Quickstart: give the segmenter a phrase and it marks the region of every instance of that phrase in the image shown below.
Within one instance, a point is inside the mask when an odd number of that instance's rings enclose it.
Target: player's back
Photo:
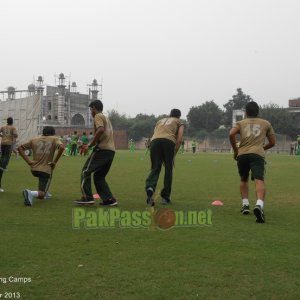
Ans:
[[[98,146],[100,149],[107,150],[115,151],[115,147],[113,135],[113,128],[111,123],[108,117],[101,113],[97,113],[94,118],[94,128],[95,132],[99,127],[103,127],[104,131],[100,137],[98,141]]]
[[[51,167],[47,163],[52,162],[55,151],[61,143],[58,137],[54,136],[38,136],[40,137],[33,138],[30,142],[30,146],[32,150],[33,154],[33,159],[36,163],[32,166],[32,170],[35,170],[44,172],[49,173],[51,172]]]
[[[266,137],[275,133],[270,123],[266,120],[259,118],[253,118],[249,117],[242,120],[236,123],[235,127],[239,128],[241,139],[239,147],[239,155],[243,154],[254,153],[259,155],[264,156],[264,152],[263,147]]]
[[[2,145],[11,145],[16,137],[18,136],[17,133],[16,128],[12,125],[6,125],[1,128],[2,138]]]
[[[178,129],[182,124],[180,120],[180,119],[173,117],[167,117],[169,118],[164,118],[160,120],[157,122],[155,127],[154,132],[152,139],[163,138],[169,139],[176,143],[176,139],[178,131]]]

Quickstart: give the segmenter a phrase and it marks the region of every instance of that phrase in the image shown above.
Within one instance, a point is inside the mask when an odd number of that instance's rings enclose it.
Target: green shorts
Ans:
[[[252,179],[262,180],[263,181],[264,180],[265,170],[265,160],[262,156],[255,154],[242,154],[244,155],[239,155],[237,158],[237,163],[239,174],[241,178],[241,181],[248,181],[249,175],[250,169],[252,174]]]
[[[52,175],[45,172],[37,171],[31,171],[33,175],[34,176],[38,178],[39,178],[39,183],[38,190],[46,193],[48,190],[51,181]]]

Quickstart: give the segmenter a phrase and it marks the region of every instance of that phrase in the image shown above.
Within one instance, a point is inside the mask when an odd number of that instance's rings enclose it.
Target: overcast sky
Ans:
[[[177,108],[182,110],[183,118],[188,112],[190,107],[200,105],[206,101],[214,100],[221,108],[236,93],[236,89],[240,88],[260,104],[274,103],[287,108],[289,99],[300,96],[300,35],[299,31],[300,1],[295,0],[71,0],[0,0],[0,90],[5,90],[9,85],[23,90],[39,75],[43,76],[46,84],[55,85],[55,74],[64,73],[67,79],[77,83],[79,92],[86,93],[88,84],[95,78],[103,84],[103,101],[105,110],[115,109],[132,117],[139,113],[156,114],[169,113],[170,109]]]

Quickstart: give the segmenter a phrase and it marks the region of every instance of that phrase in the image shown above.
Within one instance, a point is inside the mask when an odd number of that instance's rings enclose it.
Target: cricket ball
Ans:
[[[155,223],[160,229],[169,229],[175,225],[176,220],[176,216],[173,210],[168,208],[161,208],[156,212],[154,217]]]

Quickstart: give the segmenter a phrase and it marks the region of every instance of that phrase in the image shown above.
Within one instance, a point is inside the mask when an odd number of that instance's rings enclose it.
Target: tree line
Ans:
[[[244,94],[241,88],[238,88],[236,94],[224,104],[222,109],[212,100],[204,103],[198,106],[194,106],[190,108],[187,116],[187,120],[184,120],[186,129],[185,128],[186,135],[200,140],[206,136],[221,137],[227,137],[229,128],[232,126],[232,116],[233,110],[243,109],[247,103],[254,100],[248,95]],[[168,115],[160,115],[156,117],[155,115],[139,114],[134,117],[128,117],[124,114],[120,114],[115,110],[110,110],[108,114],[114,129],[117,130],[125,130],[129,133],[129,137],[137,141],[144,137],[145,138],[151,137],[153,133],[153,129],[157,121],[158,120],[164,117],[168,117]],[[283,134],[295,139],[299,130],[297,128],[294,114],[288,112],[288,110],[275,104],[269,104],[267,105],[260,106],[260,117],[270,121],[276,133]]]

